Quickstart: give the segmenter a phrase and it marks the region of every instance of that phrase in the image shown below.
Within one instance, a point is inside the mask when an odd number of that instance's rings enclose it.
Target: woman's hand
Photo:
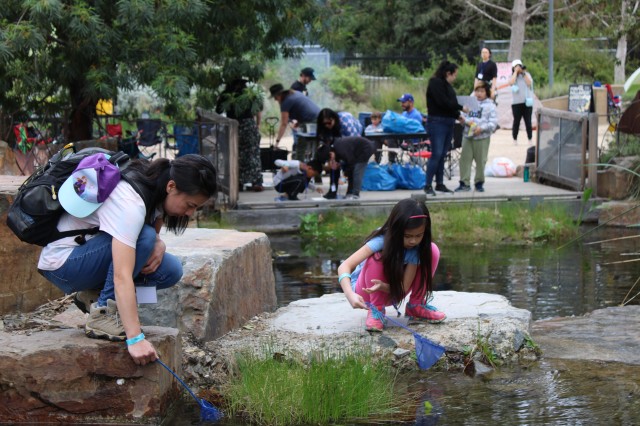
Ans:
[[[354,292],[351,292],[346,296],[353,309],[368,309],[364,300],[360,295]]]
[[[157,353],[153,345],[147,340],[144,339],[139,342],[129,346],[127,348],[135,364],[142,366],[155,361],[158,357]]]
[[[371,281],[373,285],[371,287],[367,288],[363,288],[364,291],[370,294],[377,291],[381,291],[387,293],[391,292],[390,291],[390,285],[381,281],[376,279],[372,279]]]
[[[155,272],[160,265],[163,259],[164,255],[166,251],[166,246],[164,242],[158,238],[155,243],[154,248],[147,262],[143,268],[142,267],[141,273],[145,274],[149,274]]]

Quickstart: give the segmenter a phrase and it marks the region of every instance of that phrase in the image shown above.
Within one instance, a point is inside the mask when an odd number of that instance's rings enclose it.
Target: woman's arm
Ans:
[[[112,252],[114,272],[114,278],[115,294],[118,311],[128,340],[141,334],[141,328],[138,314],[133,275],[135,260],[135,249],[113,238],[112,243]],[[130,354],[136,364],[143,365],[154,361],[158,358],[156,350],[150,342],[144,339],[127,347]]]
[[[532,79],[531,75],[528,72],[524,72],[523,75],[524,80],[527,87],[531,88],[532,83]]]
[[[343,274],[350,274],[342,278],[339,283],[347,299],[353,308],[368,309],[363,298],[355,292],[353,290],[351,286],[351,279],[350,275],[362,261],[373,255],[373,252],[366,244],[350,256],[339,266],[337,271],[340,278]]]
[[[275,145],[277,147],[287,128],[289,119],[289,113],[285,111],[282,111],[281,114],[280,124],[276,138]]]

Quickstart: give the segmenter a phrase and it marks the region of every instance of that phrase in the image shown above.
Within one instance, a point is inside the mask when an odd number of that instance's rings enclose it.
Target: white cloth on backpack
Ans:
[[[98,226],[100,230],[105,232],[124,244],[135,249],[138,237],[145,223],[146,209],[141,196],[126,182],[121,180],[100,208],[85,218],[77,218],[64,212],[58,223],[58,230],[62,231],[78,229],[89,229]],[[38,269],[52,271],[58,269],[64,264],[71,253],[78,245],[75,241],[75,237],[66,237],[48,244],[41,252],[38,264]],[[86,240],[90,240],[95,235],[86,235]]]

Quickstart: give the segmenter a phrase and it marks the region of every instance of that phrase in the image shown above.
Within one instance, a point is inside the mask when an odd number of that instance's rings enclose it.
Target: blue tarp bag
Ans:
[[[370,162],[366,167],[362,183],[362,191],[391,191],[396,189],[396,180],[388,171],[386,167],[382,167],[374,162]]]
[[[402,165],[397,163],[392,163],[389,168],[389,171],[392,176],[396,178],[397,184],[397,188],[404,189],[422,189],[425,185],[426,175],[423,169],[416,165],[406,164]]]
[[[414,133],[425,132],[425,130],[421,123],[403,116],[390,110],[387,110],[382,119],[381,125],[382,124],[384,132],[391,133]]]

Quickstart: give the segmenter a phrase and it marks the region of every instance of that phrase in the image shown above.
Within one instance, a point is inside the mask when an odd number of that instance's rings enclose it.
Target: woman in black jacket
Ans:
[[[460,118],[460,111],[467,109],[458,104],[456,93],[452,85],[458,75],[458,65],[445,60],[439,66],[434,75],[430,78],[426,94],[428,114],[427,127],[431,143],[432,156],[428,160],[424,192],[428,195],[435,196],[436,194],[432,185],[434,174],[436,179],[435,190],[447,193],[453,193],[443,184],[445,159],[451,143],[455,121]]]
[[[340,164],[344,168],[348,181],[347,192],[346,199],[359,199],[359,196],[366,167],[369,160],[375,152],[375,146],[373,142],[363,137],[357,136],[353,137],[343,137],[335,139],[331,145],[324,143],[320,146],[315,157],[323,164],[327,162]],[[325,195],[325,198],[336,198],[337,186],[337,179],[332,179],[332,187],[330,191],[331,196]]]

